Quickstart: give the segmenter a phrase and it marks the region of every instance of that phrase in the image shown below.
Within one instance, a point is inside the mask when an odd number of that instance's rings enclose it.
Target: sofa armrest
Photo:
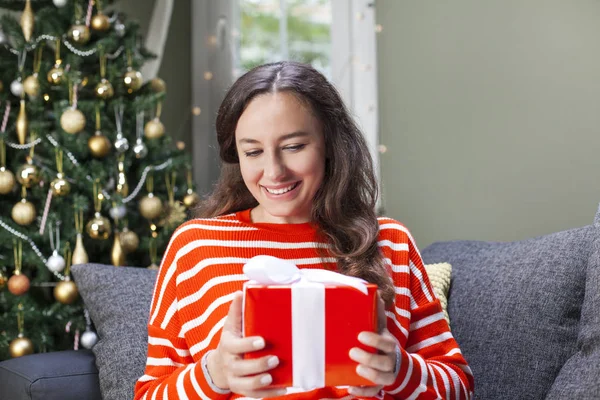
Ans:
[[[101,400],[98,377],[98,371],[96,367],[94,354],[88,350],[82,350],[76,351],[70,350],[66,351],[36,354],[8,360],[0,362],[0,399],[23,400],[78,400],[82,399],[93,400]]]

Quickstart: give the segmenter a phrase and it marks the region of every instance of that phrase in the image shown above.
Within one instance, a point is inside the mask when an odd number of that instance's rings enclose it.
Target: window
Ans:
[[[234,57],[236,77],[258,65],[281,60],[293,60],[311,64],[331,80],[331,38],[332,6],[330,0],[239,0],[238,17],[237,53]]]

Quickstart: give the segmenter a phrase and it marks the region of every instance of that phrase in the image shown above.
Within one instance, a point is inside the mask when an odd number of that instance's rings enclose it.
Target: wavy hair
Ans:
[[[285,92],[291,93],[306,104],[320,122],[325,140],[326,154],[325,171],[323,183],[315,195],[312,206],[312,221],[317,227],[318,231],[330,244],[329,253],[338,259],[338,271],[347,275],[359,277],[378,285],[382,298],[388,307],[394,301],[394,286],[378,246],[379,225],[375,211],[378,188],[371,158],[366,141],[344,104],[338,92],[324,76],[309,65],[288,61],[261,65],[251,70],[238,79],[228,91],[219,109],[216,121],[217,138],[223,163],[220,177],[212,193],[196,210],[196,217],[212,217],[256,207],[258,203],[247,188],[241,174],[235,140],[236,125],[247,105],[257,96],[268,93]]]

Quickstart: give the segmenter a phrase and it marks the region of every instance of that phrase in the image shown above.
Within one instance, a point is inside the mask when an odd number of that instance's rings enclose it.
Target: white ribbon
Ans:
[[[290,261],[262,255],[251,258],[245,265],[243,271],[250,280],[247,284],[280,285],[291,285],[292,303],[292,355],[293,387],[309,390],[325,387],[325,285],[329,284],[349,286],[367,295],[366,281],[359,278],[347,276],[331,271],[320,269],[300,269]]]

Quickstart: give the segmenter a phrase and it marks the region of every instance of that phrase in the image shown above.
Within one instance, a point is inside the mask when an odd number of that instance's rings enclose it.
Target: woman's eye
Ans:
[[[244,152],[245,156],[248,157],[256,157],[263,151],[259,150],[253,150],[255,151],[250,151]]]
[[[289,150],[293,152],[298,151],[302,149],[307,145],[304,144],[299,144],[295,145],[291,145],[284,147],[284,150]]]

